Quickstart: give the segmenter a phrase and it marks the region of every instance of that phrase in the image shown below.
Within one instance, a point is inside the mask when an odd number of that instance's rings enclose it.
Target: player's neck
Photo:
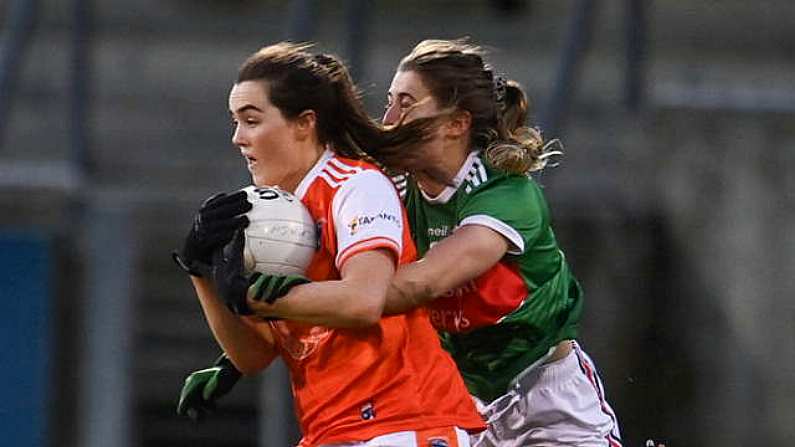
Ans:
[[[302,181],[309,173],[318,161],[325,151],[325,147],[318,145],[314,145],[311,149],[300,152],[302,155],[296,169],[281,182],[280,188],[289,192],[294,193]]]
[[[429,171],[417,173],[416,178],[418,184],[428,195],[434,197],[440,194],[447,186],[453,186],[453,180],[465,162],[469,154],[468,147],[458,144],[444,149],[442,155],[439,159],[433,160],[434,171]]]

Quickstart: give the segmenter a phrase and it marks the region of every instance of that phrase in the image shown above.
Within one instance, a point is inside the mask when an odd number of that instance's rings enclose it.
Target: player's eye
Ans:
[[[237,126],[241,125],[241,123],[247,127],[252,127],[259,124],[260,120],[253,116],[243,116],[239,118],[232,118],[232,125]]]

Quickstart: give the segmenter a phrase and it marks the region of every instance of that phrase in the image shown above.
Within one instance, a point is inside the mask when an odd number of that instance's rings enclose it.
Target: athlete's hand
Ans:
[[[247,275],[244,268],[243,249],[245,241],[242,229],[238,229],[228,244],[214,254],[211,268],[212,278],[218,293],[231,311],[240,315],[249,315],[253,313],[246,300],[250,295],[252,300],[272,304],[278,299],[286,295],[293,287],[310,282],[307,278],[299,275],[274,275],[257,272]]]
[[[249,286],[262,275],[256,272],[250,275],[246,275],[244,267],[243,249],[245,242],[243,230],[238,228],[228,244],[214,253],[210,272],[217,292],[231,311],[240,315],[248,315],[253,314],[246,301]]]
[[[242,375],[234,366],[224,353],[216,361],[212,367],[191,373],[185,380],[183,387],[181,391],[177,408],[177,415],[186,416],[194,421],[198,421],[208,413],[215,410],[217,399],[229,392],[238,381]]]
[[[172,256],[176,263],[184,270],[194,276],[202,276],[202,272],[211,263],[213,252],[230,241],[235,231],[248,225],[248,218],[243,214],[250,210],[252,205],[247,199],[246,191],[238,191],[232,194],[220,193],[206,199],[194,217],[193,223],[180,252],[173,252]]]
[[[272,304],[278,299],[284,297],[294,287],[301,284],[305,284],[311,281],[305,277],[300,275],[281,275],[261,274],[251,282],[250,291],[252,295],[252,300]]]

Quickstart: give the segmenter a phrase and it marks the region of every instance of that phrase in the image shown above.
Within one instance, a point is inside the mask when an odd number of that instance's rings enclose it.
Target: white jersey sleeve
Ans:
[[[334,264],[340,270],[345,261],[358,252],[379,248],[386,248],[394,253],[396,263],[402,251],[403,221],[401,203],[395,188],[388,177],[375,170],[366,170],[358,173],[347,180],[336,193],[332,201],[332,212],[337,240],[337,256]]]

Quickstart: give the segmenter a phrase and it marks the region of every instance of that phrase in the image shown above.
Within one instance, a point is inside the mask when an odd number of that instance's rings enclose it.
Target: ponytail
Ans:
[[[470,148],[480,150],[487,161],[496,168],[509,173],[525,174],[542,169],[551,156],[561,154],[557,139],[545,144],[539,129],[525,125],[529,110],[527,98],[520,85],[495,72],[494,68],[484,60],[485,51],[465,38],[454,40],[425,40],[416,45],[412,51],[400,61],[398,71],[411,71],[417,73],[440,109],[439,114],[423,125],[425,130],[432,129],[447,116],[459,110],[466,110],[471,116]],[[370,153],[389,168],[444,178],[443,172],[430,173],[427,162],[423,163],[421,145],[414,145],[399,151],[379,151]],[[405,123],[398,123],[398,127],[414,125],[418,120],[410,120]],[[446,182],[453,180],[447,177]]]
[[[494,167],[509,173],[518,174],[527,174],[543,169],[551,156],[562,155],[561,151],[555,149],[560,147],[560,142],[556,139],[545,144],[539,128],[525,126],[529,108],[527,99],[521,87],[516,81],[508,80],[504,85],[504,95],[498,95],[497,99],[498,107],[501,111],[498,116],[496,129],[491,134],[491,138],[484,151],[485,158]],[[495,84],[501,82],[495,77]]]

